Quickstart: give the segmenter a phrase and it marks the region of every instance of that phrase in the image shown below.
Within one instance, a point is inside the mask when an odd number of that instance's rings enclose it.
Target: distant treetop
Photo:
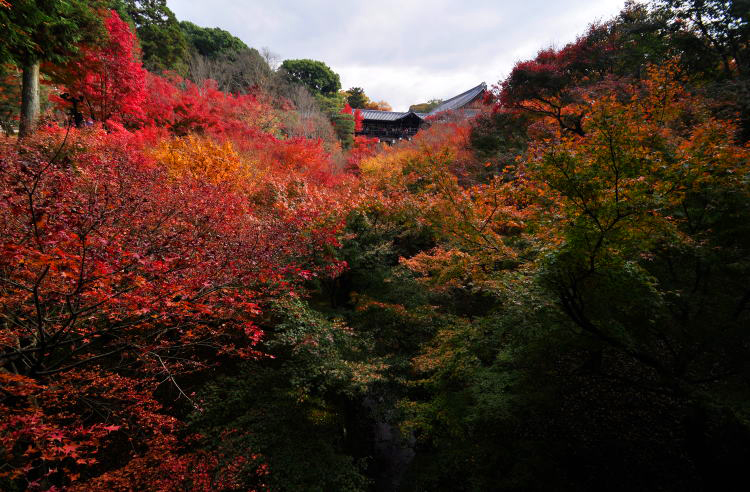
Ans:
[[[188,21],[181,21],[180,27],[190,47],[194,49],[200,54],[208,58],[214,59],[225,56],[232,57],[245,50],[250,49],[244,42],[227,31],[216,27],[212,28],[202,27]]]
[[[432,99],[427,102],[413,105],[409,107],[409,111],[420,113],[428,113],[440,105],[444,101],[440,99]]]
[[[305,86],[314,94],[331,94],[335,93],[341,89],[340,76],[323,62],[309,59],[295,59],[293,60],[285,60],[280,67],[285,71],[289,81],[300,83]]]
[[[365,93],[364,89],[360,87],[352,87],[346,91],[348,104],[353,108],[357,108],[361,109],[366,108],[368,103],[370,102],[369,97]]]

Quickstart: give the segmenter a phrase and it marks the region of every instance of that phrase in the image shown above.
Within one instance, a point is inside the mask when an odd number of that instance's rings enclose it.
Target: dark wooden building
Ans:
[[[392,143],[399,140],[409,139],[416,134],[418,130],[431,121],[440,119],[444,116],[451,115],[462,117],[470,117],[475,115],[480,111],[484,95],[487,89],[486,84],[483,83],[467,91],[445,101],[428,113],[382,111],[362,109],[360,110],[363,118],[363,128],[356,134],[377,138],[383,142]]]
[[[363,129],[356,135],[364,135],[368,137],[376,137],[385,142],[391,142],[402,139],[408,139],[415,135],[424,121],[424,117],[418,113],[410,112],[394,112],[362,109],[361,112],[363,119]]]

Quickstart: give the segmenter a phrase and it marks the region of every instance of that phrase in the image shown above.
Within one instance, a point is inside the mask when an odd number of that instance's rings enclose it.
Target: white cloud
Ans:
[[[416,0],[342,1],[324,0],[309,1],[279,0],[269,2],[218,0],[199,2],[192,0],[169,0],[168,4],[180,20],[189,20],[199,25],[226,29],[254,48],[268,47],[283,58],[311,58],[324,61],[341,75],[343,87],[361,86],[372,99],[388,101],[397,110],[404,110],[411,104],[434,98],[448,98],[484,81],[491,85],[506,76],[516,61],[534,56],[539,49],[554,45],[561,46],[583,33],[591,22],[612,17],[621,9],[625,0],[571,0],[563,1],[535,0],[476,0],[467,3],[445,0]]]

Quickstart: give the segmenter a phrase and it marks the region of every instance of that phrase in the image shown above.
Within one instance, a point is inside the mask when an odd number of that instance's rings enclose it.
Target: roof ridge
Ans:
[[[481,82],[480,84],[465,91],[443,102],[431,111],[426,113],[423,113],[410,110],[406,111],[387,111],[363,108],[352,108],[356,111],[367,112],[375,119],[388,120],[393,121],[407,116],[412,113],[419,118],[423,119],[431,115],[454,108],[450,106],[452,102],[460,101],[468,96],[472,96],[467,101],[463,101],[458,106],[460,107],[472,100],[488,87],[485,82]],[[390,115],[392,118],[379,118],[375,115]]]
[[[482,89],[486,89],[486,84],[487,83],[483,82],[478,85],[469,89],[462,93],[452,97],[442,102],[441,105],[442,105],[466,95],[480,88],[481,87]]]
[[[445,111],[454,109],[454,103],[461,102],[458,106],[463,106],[480,94],[483,91],[487,89],[487,83],[483,82],[478,85],[466,91],[443,102],[431,111],[430,110],[429,115],[433,115]],[[471,96],[470,99],[466,97]],[[464,102],[463,99],[467,99]]]

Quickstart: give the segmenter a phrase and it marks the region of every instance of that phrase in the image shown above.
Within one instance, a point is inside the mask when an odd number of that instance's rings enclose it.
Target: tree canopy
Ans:
[[[102,7],[103,3],[92,2],[81,0],[66,1],[56,0],[44,0],[40,1],[20,0],[7,7],[0,6],[0,25],[4,33],[3,40],[0,44],[0,62],[24,65],[37,61],[47,61],[55,63],[62,63],[78,53],[80,44],[92,41],[103,34],[100,20],[96,11],[97,7]]]
[[[314,94],[329,95],[338,92],[341,88],[340,77],[334,71],[323,62],[309,59],[298,59],[294,60],[284,60],[281,65],[289,81],[299,83],[305,86]]]
[[[165,70],[171,70],[184,73],[187,67],[188,43],[179,23],[174,14],[167,5],[166,0],[115,0],[116,5],[122,5],[118,10],[126,12],[128,20],[133,22],[141,47],[143,64],[148,70],[158,72]]]
[[[365,93],[364,89],[360,87],[353,87],[346,90],[347,96],[347,101],[351,108],[360,109],[366,108],[370,100]]]
[[[224,30],[219,28],[211,28],[201,27],[188,21],[180,21],[180,28],[185,36],[189,46],[203,56],[213,59],[224,57],[236,57],[240,52],[250,49],[243,41]]]

